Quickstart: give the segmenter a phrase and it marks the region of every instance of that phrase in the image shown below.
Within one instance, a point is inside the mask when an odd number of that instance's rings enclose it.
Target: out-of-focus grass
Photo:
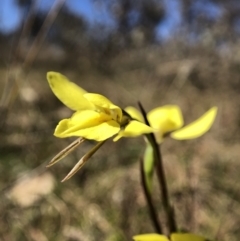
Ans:
[[[107,96],[115,103],[123,107],[135,104],[139,100],[147,110],[165,104],[178,104],[183,111],[186,124],[197,118],[212,106],[217,105],[219,109],[218,117],[211,131],[197,140],[179,142],[169,139],[161,146],[171,195],[176,211],[179,228],[198,233],[211,238],[217,237],[221,240],[238,240],[240,216],[239,197],[239,153],[238,148],[240,139],[239,124],[239,68],[235,59],[226,59],[205,49],[182,52],[181,46],[175,47],[168,46],[164,48],[157,47],[123,52],[108,63],[109,73],[104,74],[93,69],[81,74],[77,69],[67,69],[61,71],[61,67],[54,69],[50,63],[40,68],[33,66],[29,74],[19,77],[20,94],[9,108],[1,129],[1,162],[0,169],[1,173],[0,184],[1,189],[0,222],[0,239],[5,241],[22,240],[35,240],[39,241],[52,240],[96,240],[111,241],[130,240],[135,233],[153,232],[139,181],[139,160],[144,150],[144,142],[142,138],[134,139],[124,139],[114,144],[110,139],[74,177],[65,183],[59,183],[69,170],[94,143],[85,143],[74,152],[49,170],[44,167],[56,153],[70,143],[72,139],[56,139],[52,134],[58,121],[72,114],[52,95],[45,78],[46,70],[58,70],[89,91],[101,93]],[[156,197],[160,218],[162,213],[157,184],[155,183]],[[1,67],[1,86],[6,75],[6,69]],[[31,202],[32,194],[36,195],[36,189],[38,196]],[[20,197],[27,200],[20,202]]]

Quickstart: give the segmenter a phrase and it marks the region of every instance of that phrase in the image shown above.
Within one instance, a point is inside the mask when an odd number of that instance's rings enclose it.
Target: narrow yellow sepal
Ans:
[[[179,130],[175,131],[172,134],[171,132],[171,136],[173,139],[180,140],[193,139],[201,136],[207,132],[211,127],[216,117],[217,111],[217,107],[213,107],[209,110],[203,115],[198,119],[186,126]]]
[[[57,72],[52,71],[47,73],[47,79],[50,86],[50,87],[57,98],[65,105],[69,108],[75,111],[78,110],[94,109],[95,108],[93,104],[91,103],[85,98],[82,96],[87,92],[83,89],[74,83],[70,81],[63,75]]]

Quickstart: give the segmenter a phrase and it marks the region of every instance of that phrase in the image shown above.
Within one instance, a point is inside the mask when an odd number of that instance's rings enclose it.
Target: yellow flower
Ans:
[[[98,141],[103,141],[115,135],[117,135],[114,140],[115,141],[123,136],[128,137],[135,137],[146,133],[150,133],[154,131],[154,129],[136,120],[133,120],[130,116],[123,112],[121,108],[115,105],[105,97],[99,94],[92,93],[88,93],[84,90],[72,82],[71,82],[64,76],[56,72],[47,72],[47,78],[50,86],[53,92],[60,101],[75,112],[71,118],[61,120],[57,126],[54,133],[55,136],[61,138],[76,136]]]
[[[137,235],[133,237],[133,240],[136,241],[205,241],[209,240],[205,238],[204,237],[189,233],[172,233],[170,239],[167,237],[163,235],[157,234],[149,234]]]
[[[57,126],[54,133],[55,137],[64,138],[74,136],[80,137],[55,156],[46,167],[52,166],[78,147],[82,143],[87,139],[98,141],[98,143],[87,153],[83,156],[62,181],[65,181],[72,177],[103,144],[108,139],[115,135],[114,141],[116,141],[122,137],[133,137],[148,133],[155,131],[152,127],[150,127],[143,123],[133,119],[124,111],[119,107],[115,105],[105,97],[99,94],[92,93],[88,93],[83,89],[67,79],[66,77],[56,72],[47,72],[47,79],[53,92],[60,101],[75,112],[71,118],[61,120]]]
[[[174,139],[179,140],[193,139],[199,137],[208,131],[211,127],[215,119],[217,112],[217,107],[213,107],[198,119],[191,123],[183,127],[184,123],[181,111],[179,107],[175,105],[164,105],[166,106],[159,107],[152,110],[147,114],[148,121],[153,128],[159,130],[156,134],[156,138],[158,143],[162,143],[163,139],[168,135]],[[138,110],[133,107],[128,107],[124,110],[136,120],[143,121],[143,118]]]

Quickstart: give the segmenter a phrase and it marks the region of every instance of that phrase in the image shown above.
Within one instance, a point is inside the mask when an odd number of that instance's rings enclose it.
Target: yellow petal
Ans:
[[[177,140],[181,140],[190,139],[196,138],[206,133],[211,127],[216,117],[217,111],[217,107],[213,107],[209,110],[203,115],[200,118],[186,126],[181,129],[171,133],[171,137]]]
[[[120,139],[122,137],[135,137],[144,134],[151,133],[155,131],[157,131],[156,130],[138,121],[132,120],[134,121],[130,121],[128,125],[124,128],[126,129],[121,130],[118,135],[114,138],[114,141],[116,141]]]
[[[61,138],[69,137],[74,136],[80,136],[84,138],[99,141],[105,140],[111,137],[119,132],[120,128],[119,124],[115,121],[110,119],[111,117],[104,113],[100,113],[89,110],[81,111],[77,112],[69,119],[65,119],[59,122],[58,126],[56,127],[54,135]]]
[[[142,235],[137,235],[133,237],[133,240],[136,241],[169,241],[169,240],[166,236],[157,234],[144,234]]]
[[[63,133],[67,130],[68,130],[69,126],[69,123],[70,119],[64,119],[60,121],[55,129],[54,136],[59,137],[57,138],[62,138],[69,137]]]
[[[71,120],[70,124],[73,126],[79,126],[79,128],[85,128],[89,127],[94,126],[112,119],[110,115],[108,115],[105,113],[101,112],[97,112],[93,110],[84,110],[82,111],[78,111],[74,113],[70,119]]]
[[[179,107],[175,105],[164,105],[166,106],[159,107],[154,109],[149,112],[147,116],[150,124],[153,128],[158,129],[158,131],[156,134],[156,139],[159,144],[162,143],[164,135],[170,132],[178,129],[182,127],[183,125],[183,119],[181,111]]]
[[[120,126],[116,121],[112,120],[100,124],[97,126],[92,127],[76,131],[71,133],[71,136],[80,136],[85,138],[88,139],[99,141],[103,141],[115,135],[119,132],[120,128]]]
[[[69,134],[79,130],[88,128],[96,126],[104,122],[111,120],[110,116],[104,113],[100,113],[90,110],[85,110],[83,111],[78,111],[74,113],[70,119],[65,119],[59,122],[58,126],[56,127],[54,135],[58,137],[67,137],[71,136],[71,134]]]
[[[149,112],[147,116],[151,126],[156,129],[157,129],[163,134],[165,134],[174,130],[181,128],[183,125],[183,119],[181,111],[179,107],[175,105],[164,105],[166,106],[159,107],[154,109]]]
[[[122,112],[121,108],[120,108],[112,103],[110,100],[103,96],[99,94],[89,93],[85,94],[84,95],[84,96],[87,100],[93,104],[98,107],[103,108],[103,109],[106,113],[111,115],[113,118],[119,122],[121,121],[122,116]]]
[[[203,237],[189,233],[174,233],[172,234],[171,235],[171,241],[207,241],[207,239]]]
[[[47,79],[51,88],[53,92],[59,100],[69,108],[73,110],[77,110],[94,109],[94,105],[84,98],[83,95],[87,92],[74,83],[69,81],[65,76],[59,73],[55,72],[48,72],[47,75]]]
[[[126,106],[125,110],[132,118],[142,122],[144,122],[143,116],[141,114],[137,109],[131,106],[127,107]]]

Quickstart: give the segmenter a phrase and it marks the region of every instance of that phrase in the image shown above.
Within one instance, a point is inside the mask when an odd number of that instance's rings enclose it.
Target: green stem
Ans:
[[[158,178],[160,185],[160,189],[162,196],[162,198],[164,209],[166,213],[168,221],[169,229],[170,234],[176,232],[177,232],[177,226],[174,213],[174,210],[171,204],[170,204],[168,188],[167,186],[165,174],[163,165],[162,156],[160,150],[160,148],[158,148],[158,145],[154,146],[154,150],[156,157],[156,169]]]
[[[160,234],[162,234],[162,228],[159,220],[154,206],[152,200],[150,192],[149,192],[147,187],[145,175],[144,172],[143,161],[141,158],[140,164],[140,168],[141,180],[144,193],[148,206],[149,210],[149,214],[156,232]]]
[[[170,234],[176,232],[177,232],[177,226],[176,222],[173,208],[170,203],[169,196],[164,169],[163,164],[162,156],[160,150],[160,149],[153,134],[149,134],[145,135],[148,139],[153,148],[154,152],[155,164],[157,175],[159,181],[159,185],[162,198],[163,206],[166,213],[168,223],[169,233]],[[149,125],[149,124],[146,113],[140,102],[139,101],[139,106],[145,121],[145,123]]]

